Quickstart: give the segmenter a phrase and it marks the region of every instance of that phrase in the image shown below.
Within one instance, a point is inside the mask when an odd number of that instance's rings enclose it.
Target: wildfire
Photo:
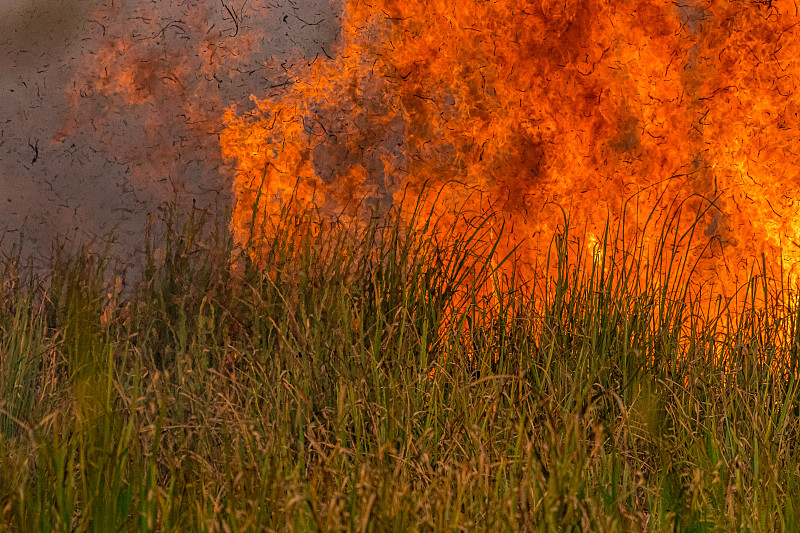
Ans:
[[[223,155],[236,161],[234,232],[242,244],[293,196],[330,214],[345,211],[357,217],[358,196],[395,206],[425,184],[439,191],[442,212],[498,212],[510,230],[502,247],[520,246],[521,257],[532,265],[562,220],[561,208],[569,212],[572,226],[600,236],[607,222],[648,246],[657,244],[660,228],[670,220],[685,229],[696,221],[691,245],[699,281],[718,280],[720,291],[732,291],[750,272],[751,259],[764,254],[791,268],[800,258],[796,198],[800,197],[797,86],[800,51],[800,17],[794,3],[715,0],[677,4],[663,1],[464,1],[378,0],[368,3],[352,0],[345,7],[338,47],[326,57],[293,72],[281,91],[254,98],[255,110],[242,116],[229,108],[221,140]]]
[[[505,228],[497,254],[516,248],[520,274],[539,268],[552,236],[563,229],[566,212],[572,234],[583,235],[585,249],[596,251],[607,227],[620,229],[611,236],[653,250],[648,262],[657,263],[659,253],[687,252],[694,281],[710,284],[729,297],[750,274],[754,258],[768,257],[768,268],[795,281],[800,248],[796,198],[800,198],[797,97],[800,27],[798,9],[788,1],[697,0],[679,4],[663,1],[523,1],[342,0],[341,30],[335,46],[313,60],[286,67],[284,78],[254,99],[248,112],[219,86],[246,75],[237,65],[256,53],[264,33],[258,29],[226,34],[211,23],[214,5],[177,24],[165,24],[158,9],[107,7],[96,13],[105,43],[80,71],[71,99],[77,110],[68,131],[90,121],[96,131],[113,132],[104,142],[113,146],[121,161],[134,159],[133,146],[112,135],[116,124],[136,125],[151,137],[146,164],[133,168],[137,183],[188,175],[188,160],[228,176],[214,143],[220,127],[221,156],[234,165],[232,232],[241,246],[257,241],[269,231],[268,221],[293,200],[324,215],[362,219],[378,201],[383,210],[414,205],[424,187],[434,192],[439,224],[456,227],[472,215],[493,212]],[[146,40],[125,36],[123,24],[105,24],[126,17],[152,29]],[[159,43],[169,37],[181,45],[164,51]],[[114,111],[125,109],[135,116],[121,120]],[[176,149],[195,155],[176,158]]]

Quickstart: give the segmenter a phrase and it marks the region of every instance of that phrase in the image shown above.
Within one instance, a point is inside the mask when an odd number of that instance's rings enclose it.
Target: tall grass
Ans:
[[[181,227],[169,216],[165,241],[150,243],[143,281],[128,293],[108,281],[106,261],[86,253],[59,258],[45,284],[10,261],[1,268],[0,311],[0,529],[10,531],[411,531],[421,530],[566,531],[792,531],[800,529],[800,459],[796,365],[800,312],[783,285],[755,272],[747,288],[750,305],[733,318],[722,300],[703,299],[676,275],[643,261],[636,247],[618,248],[612,227],[592,253],[565,230],[551,242],[549,274],[537,289],[526,288],[497,252],[495,227],[488,216],[473,220],[469,231],[439,234],[429,213],[418,211],[415,222],[337,226],[320,231],[313,213],[281,217],[257,264],[242,257],[239,270],[231,271],[232,244],[223,226],[203,232],[208,222],[191,215]],[[776,372],[775,360],[787,361],[787,372]]]

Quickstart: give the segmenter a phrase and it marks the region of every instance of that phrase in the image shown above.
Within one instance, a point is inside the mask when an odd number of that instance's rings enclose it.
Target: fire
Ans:
[[[586,230],[593,244],[609,223],[650,249],[658,245],[662,226],[677,223],[675,246],[691,249],[696,281],[712,283],[729,297],[751,272],[752,259],[764,255],[773,259],[773,270],[792,269],[800,257],[800,228],[796,218],[800,165],[796,88],[800,56],[800,13],[789,1],[695,1],[679,5],[664,1],[463,1],[379,0],[369,3],[346,1],[337,47],[315,61],[289,71],[285,85],[254,98],[254,109],[246,114],[231,106],[225,113],[221,138],[222,156],[236,163],[232,228],[241,245],[260,235],[290,199],[332,215],[343,213],[357,219],[375,202],[399,208],[427,186],[438,192],[443,223],[458,224],[462,214],[496,212],[507,228],[500,252],[517,247],[522,262],[534,267],[566,211],[573,228]]]
[[[521,245],[530,262],[560,221],[558,205],[570,211],[572,224],[599,234],[607,221],[622,223],[624,200],[629,199],[624,221],[626,233],[651,242],[658,229],[644,225],[651,211],[661,221],[677,214],[685,225],[699,216],[697,247],[704,279],[722,278],[722,289],[735,286],[748,272],[748,260],[765,252],[791,266],[797,262],[798,227],[794,220],[799,155],[793,144],[798,118],[794,94],[800,38],[795,7],[787,2],[699,2],[681,7],[662,1],[601,2],[433,2],[384,0],[368,4],[351,0],[346,6],[339,46],[330,59],[321,59],[294,73],[282,92],[255,99],[256,109],[243,117],[229,109],[222,138],[223,156],[237,160],[238,171],[234,187],[237,202],[232,227],[241,241],[252,230],[254,201],[261,202],[255,222],[258,228],[294,194],[300,201],[333,213],[351,207],[357,192],[397,206],[408,188],[418,192],[424,184],[443,190],[445,209],[460,205],[467,212],[499,211],[513,230],[505,247]]]
[[[208,178],[228,180],[234,165],[232,230],[242,246],[262,236],[268,221],[293,198],[325,215],[362,219],[378,201],[382,209],[414,204],[423,188],[438,192],[441,224],[458,224],[471,214],[496,212],[505,229],[498,255],[517,247],[519,260],[533,272],[567,212],[573,234],[585,234],[588,249],[601,240],[606,224],[624,229],[624,238],[656,249],[662,227],[671,221],[684,230],[697,221],[691,238],[677,242],[697,260],[696,281],[713,283],[728,297],[751,272],[752,259],[765,254],[776,274],[782,267],[793,281],[800,251],[800,234],[796,214],[798,152],[794,144],[797,128],[798,11],[790,1],[691,1],[678,5],[664,1],[461,1],[379,0],[369,3],[341,0],[341,31],[335,47],[311,61],[286,65],[285,78],[255,97],[252,111],[238,102],[268,33],[269,8],[253,6],[234,16],[212,2],[179,18],[183,3],[176,0],[158,5],[99,6],[90,27],[100,46],[79,66],[70,97],[74,110],[59,139],[83,129],[113,151],[116,164],[129,167],[135,194],[168,200],[169,188],[192,195],[211,186]],[[129,143],[131,131],[143,138],[147,155],[142,162],[142,143]]]

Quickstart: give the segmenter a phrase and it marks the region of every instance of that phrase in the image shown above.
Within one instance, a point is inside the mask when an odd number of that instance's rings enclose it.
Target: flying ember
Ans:
[[[330,215],[362,216],[371,203],[400,207],[428,187],[439,193],[440,223],[459,224],[458,216],[494,211],[505,222],[501,251],[516,248],[520,262],[534,268],[555,231],[567,223],[590,243],[602,240],[605,227],[619,227],[615,239],[636,239],[647,249],[657,245],[665,227],[676,227],[671,246],[686,249],[698,283],[713,283],[728,295],[750,272],[754,258],[771,257],[771,270],[790,275],[800,257],[800,230],[796,198],[800,197],[797,84],[800,80],[800,15],[794,2],[709,0],[680,4],[662,1],[464,1],[378,0],[368,3],[352,0],[344,6],[341,35],[327,56],[287,71],[285,83],[270,93],[253,96],[255,109],[248,113],[228,108],[221,140],[223,156],[236,164],[232,229],[240,244],[261,233],[290,197]]]

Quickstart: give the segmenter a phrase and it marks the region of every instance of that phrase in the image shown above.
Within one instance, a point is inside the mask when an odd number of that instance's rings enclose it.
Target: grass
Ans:
[[[613,247],[610,229],[593,255],[567,233],[555,236],[549,253],[551,274],[535,290],[520,283],[498,254],[491,216],[474,220],[469,231],[438,234],[434,224],[345,225],[321,230],[313,214],[283,217],[261,253],[260,268],[243,259],[231,270],[232,245],[223,226],[205,232],[206,221],[190,216],[180,229],[169,216],[165,241],[150,244],[142,282],[130,290],[113,283],[105,260],[84,252],[57,260],[45,281],[21,269],[18,260],[5,262],[0,290],[0,531],[800,531],[800,393],[795,371],[799,313],[781,284],[755,272],[747,288],[749,306],[732,315],[721,299],[700,298],[668,268],[646,267],[638,250]],[[661,265],[688,268],[685,257]],[[790,372],[777,372],[776,360],[787,363]],[[665,229],[661,246],[676,235]]]

